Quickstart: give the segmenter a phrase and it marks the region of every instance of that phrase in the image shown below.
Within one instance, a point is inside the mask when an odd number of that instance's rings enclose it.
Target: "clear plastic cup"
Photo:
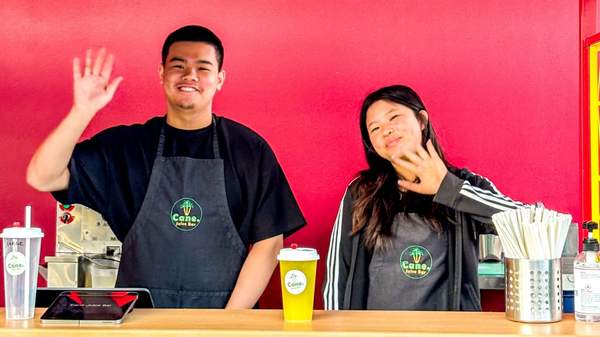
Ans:
[[[296,244],[290,248],[281,249],[277,258],[280,263],[281,283],[284,319],[287,321],[312,321],[317,260],[319,260],[319,256],[316,250],[311,248],[298,248]]]
[[[44,235],[40,228],[11,227],[13,228],[5,228],[0,235],[3,240],[3,260],[4,272],[5,310],[7,320],[14,320],[31,319],[34,315],[35,301],[37,286],[37,277],[41,243],[41,239]]]

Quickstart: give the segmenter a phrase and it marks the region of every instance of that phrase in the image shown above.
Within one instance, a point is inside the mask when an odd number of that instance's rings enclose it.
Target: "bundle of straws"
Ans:
[[[494,214],[492,217],[492,221],[497,231],[506,257],[518,259],[556,259],[561,257],[562,251],[565,244],[568,231],[572,218],[570,214],[564,214],[541,207],[529,206],[528,207],[506,211]]]

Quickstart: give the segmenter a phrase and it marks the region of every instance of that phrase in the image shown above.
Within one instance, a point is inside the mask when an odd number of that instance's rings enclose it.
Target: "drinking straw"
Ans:
[[[507,231],[506,227],[504,226],[499,226],[498,228],[497,226],[498,233],[501,239],[501,242],[506,251],[510,258],[520,258],[522,254],[521,253],[519,249],[515,247],[516,245],[515,238],[510,235]]]
[[[547,259],[551,259],[553,255],[553,249],[550,247],[554,246],[554,242],[550,241],[548,232],[549,224],[551,223],[536,222],[537,233],[538,237],[538,241],[541,247],[541,258]]]
[[[520,242],[519,236],[516,234],[520,232],[520,229],[516,229],[512,224],[509,217],[507,215],[507,225],[506,229],[510,234],[513,244],[517,253],[517,258],[522,258],[526,256],[526,252],[524,249],[524,247]]]
[[[557,247],[557,252],[560,256],[564,247],[568,233],[569,227],[572,219],[571,215],[567,214],[562,216],[559,222],[560,223],[558,236]]]
[[[493,223],[494,223],[502,245],[505,252],[511,258],[520,258],[522,254],[519,249],[515,238],[507,227],[509,226],[507,220],[505,213],[497,213],[492,216]]]
[[[526,256],[531,259],[537,252],[537,250],[534,245],[535,245],[535,241],[532,236],[531,231],[532,230],[530,226],[521,226],[523,229],[525,234],[523,239],[525,247],[526,247]]]
[[[514,234],[519,247],[523,255],[527,257],[528,248],[526,244],[525,237],[525,230],[520,224],[516,217],[517,212],[509,212],[509,217],[510,221],[509,224],[510,224],[509,228]]]
[[[25,284],[24,303],[24,307],[23,305],[25,317],[29,317],[29,303],[30,281],[30,239],[25,237],[25,261],[26,265],[25,272]],[[25,208],[25,228],[31,228],[31,205],[27,205]]]
[[[492,217],[492,221],[500,238],[504,250],[506,254],[513,258],[538,259],[551,259],[560,258],[565,244],[572,217],[568,214],[564,214],[541,207],[530,206],[515,210],[510,210],[494,214]]]
[[[551,258],[553,259],[557,258],[557,240],[556,242],[557,235],[556,233],[558,229],[559,224],[555,222],[548,224],[546,224],[545,230],[549,239],[549,242]]]

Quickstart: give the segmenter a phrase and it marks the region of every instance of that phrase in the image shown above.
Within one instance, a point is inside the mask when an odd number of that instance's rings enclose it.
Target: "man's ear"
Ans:
[[[159,66],[158,73],[159,77],[159,81],[162,86],[163,82],[164,68],[164,67],[162,63],[160,63]]]
[[[224,83],[226,77],[226,73],[225,70],[221,69],[223,70],[219,71],[218,76],[217,90],[221,90],[222,87]]]

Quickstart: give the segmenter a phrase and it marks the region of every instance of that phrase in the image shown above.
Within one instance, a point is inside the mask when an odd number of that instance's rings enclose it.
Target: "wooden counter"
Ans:
[[[62,337],[75,336],[141,336],[145,337],[158,336],[363,336],[516,336],[520,335],[569,336],[600,336],[600,323],[595,324],[576,322],[572,314],[565,314],[561,322],[546,324],[530,324],[518,323],[506,320],[503,313],[478,312],[474,313],[462,312],[342,311],[316,311],[312,323],[284,323],[281,310],[228,310],[182,309],[135,309],[122,325],[110,326],[41,326],[39,318],[44,309],[37,309],[35,319],[26,321],[5,321],[4,308],[0,308],[0,336],[58,336]]]

